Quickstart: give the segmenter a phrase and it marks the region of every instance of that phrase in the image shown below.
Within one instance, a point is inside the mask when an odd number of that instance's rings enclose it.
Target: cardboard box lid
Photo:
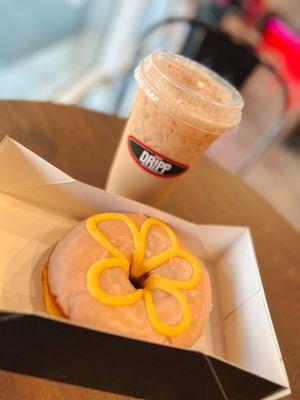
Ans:
[[[249,232],[246,228],[214,226],[198,226],[148,206],[135,202],[76,181],[10,138],[6,138],[0,146],[0,235],[3,249],[0,259],[0,310],[31,313],[41,318],[43,308],[41,287],[34,283],[35,279],[39,279],[42,266],[46,263],[51,247],[76,221],[98,212],[107,211],[108,207],[121,212],[140,212],[160,218],[175,227],[189,247],[203,259],[213,262],[213,280],[218,289],[217,309],[213,318],[219,319],[224,330],[224,337],[226,374],[230,369],[228,365],[237,366],[241,375],[243,369],[252,375],[274,383],[283,389],[280,394],[286,393],[289,387],[288,381],[264,294]],[[216,344],[214,350],[214,332],[210,324],[196,351],[211,356],[213,370],[222,365],[217,374],[222,377],[224,363]],[[225,375],[221,380],[224,386],[226,379]],[[43,315],[48,321],[53,319]],[[11,215],[15,222],[11,224]],[[194,241],[197,234],[199,239]],[[227,388],[228,393],[233,389]],[[190,352],[194,350],[184,350]]]

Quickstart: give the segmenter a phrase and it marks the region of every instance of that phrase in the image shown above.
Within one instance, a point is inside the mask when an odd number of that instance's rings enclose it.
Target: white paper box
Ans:
[[[38,321],[45,319],[57,322],[55,326],[70,325],[75,327],[83,326],[45,314],[41,284],[41,271],[46,263],[54,244],[77,222],[95,213],[111,211],[122,212],[139,212],[159,218],[171,225],[194,253],[206,263],[213,286],[213,311],[203,337],[187,353],[198,353],[205,357],[218,385],[221,398],[229,399],[228,391],[234,382],[225,382],[223,376],[213,363],[220,361],[223,366],[236,366],[235,370],[255,378],[260,382],[274,383],[274,387],[265,390],[270,399],[279,398],[290,393],[288,380],[265,298],[249,230],[245,228],[233,227],[196,225],[142,204],[135,202],[76,181],[10,138],[5,138],[0,147],[0,310],[4,313],[16,313],[39,316]],[[17,321],[18,315],[7,316],[3,314],[5,318],[0,325],[0,332],[10,318]],[[132,389],[122,391],[122,385],[120,390],[124,393],[138,395]],[[250,389],[249,396],[240,398],[259,398]],[[0,367],[14,370],[13,366],[2,365],[0,352]],[[95,330],[89,326],[84,331]],[[50,374],[49,378],[60,379]],[[155,349],[166,346],[156,345]]]

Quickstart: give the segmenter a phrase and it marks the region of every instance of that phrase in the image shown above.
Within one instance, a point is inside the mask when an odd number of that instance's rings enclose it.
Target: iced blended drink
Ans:
[[[135,72],[135,76],[139,86],[135,102],[112,165],[106,187],[107,190],[127,197],[153,205],[157,204],[166,197],[177,183],[192,167],[206,149],[219,137],[236,129],[240,121],[243,101],[238,91],[222,78],[207,68],[184,57],[166,52],[154,52],[141,61]]]

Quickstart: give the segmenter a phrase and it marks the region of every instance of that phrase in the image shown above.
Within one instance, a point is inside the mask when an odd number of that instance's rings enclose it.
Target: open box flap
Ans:
[[[31,151],[8,136],[0,143],[0,190],[8,192],[12,189],[20,187],[33,187],[39,185],[68,182],[74,181],[72,178],[44,160]]]
[[[170,224],[180,224],[182,230],[187,236],[192,237],[191,230],[192,224],[182,220],[174,216],[135,201],[107,192],[103,190],[83,183],[75,180],[58,169],[19,143],[7,136],[0,145],[0,192],[11,195],[14,197],[46,210],[78,220],[85,218],[95,213],[108,211],[109,207],[111,201],[120,212],[129,212],[142,213],[164,219]],[[104,193],[107,199],[103,201]],[[206,253],[203,247],[202,253]]]

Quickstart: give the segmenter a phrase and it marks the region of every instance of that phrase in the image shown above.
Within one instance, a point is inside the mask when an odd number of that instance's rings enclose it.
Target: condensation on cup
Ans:
[[[135,76],[139,86],[133,108],[122,137],[111,168],[106,186],[106,190],[152,205],[157,205],[170,193],[175,186],[190,170],[202,154],[218,137],[236,130],[240,121],[243,104],[243,99],[237,90],[217,74],[205,67],[184,57],[168,52],[154,52],[141,61],[135,72]]]

